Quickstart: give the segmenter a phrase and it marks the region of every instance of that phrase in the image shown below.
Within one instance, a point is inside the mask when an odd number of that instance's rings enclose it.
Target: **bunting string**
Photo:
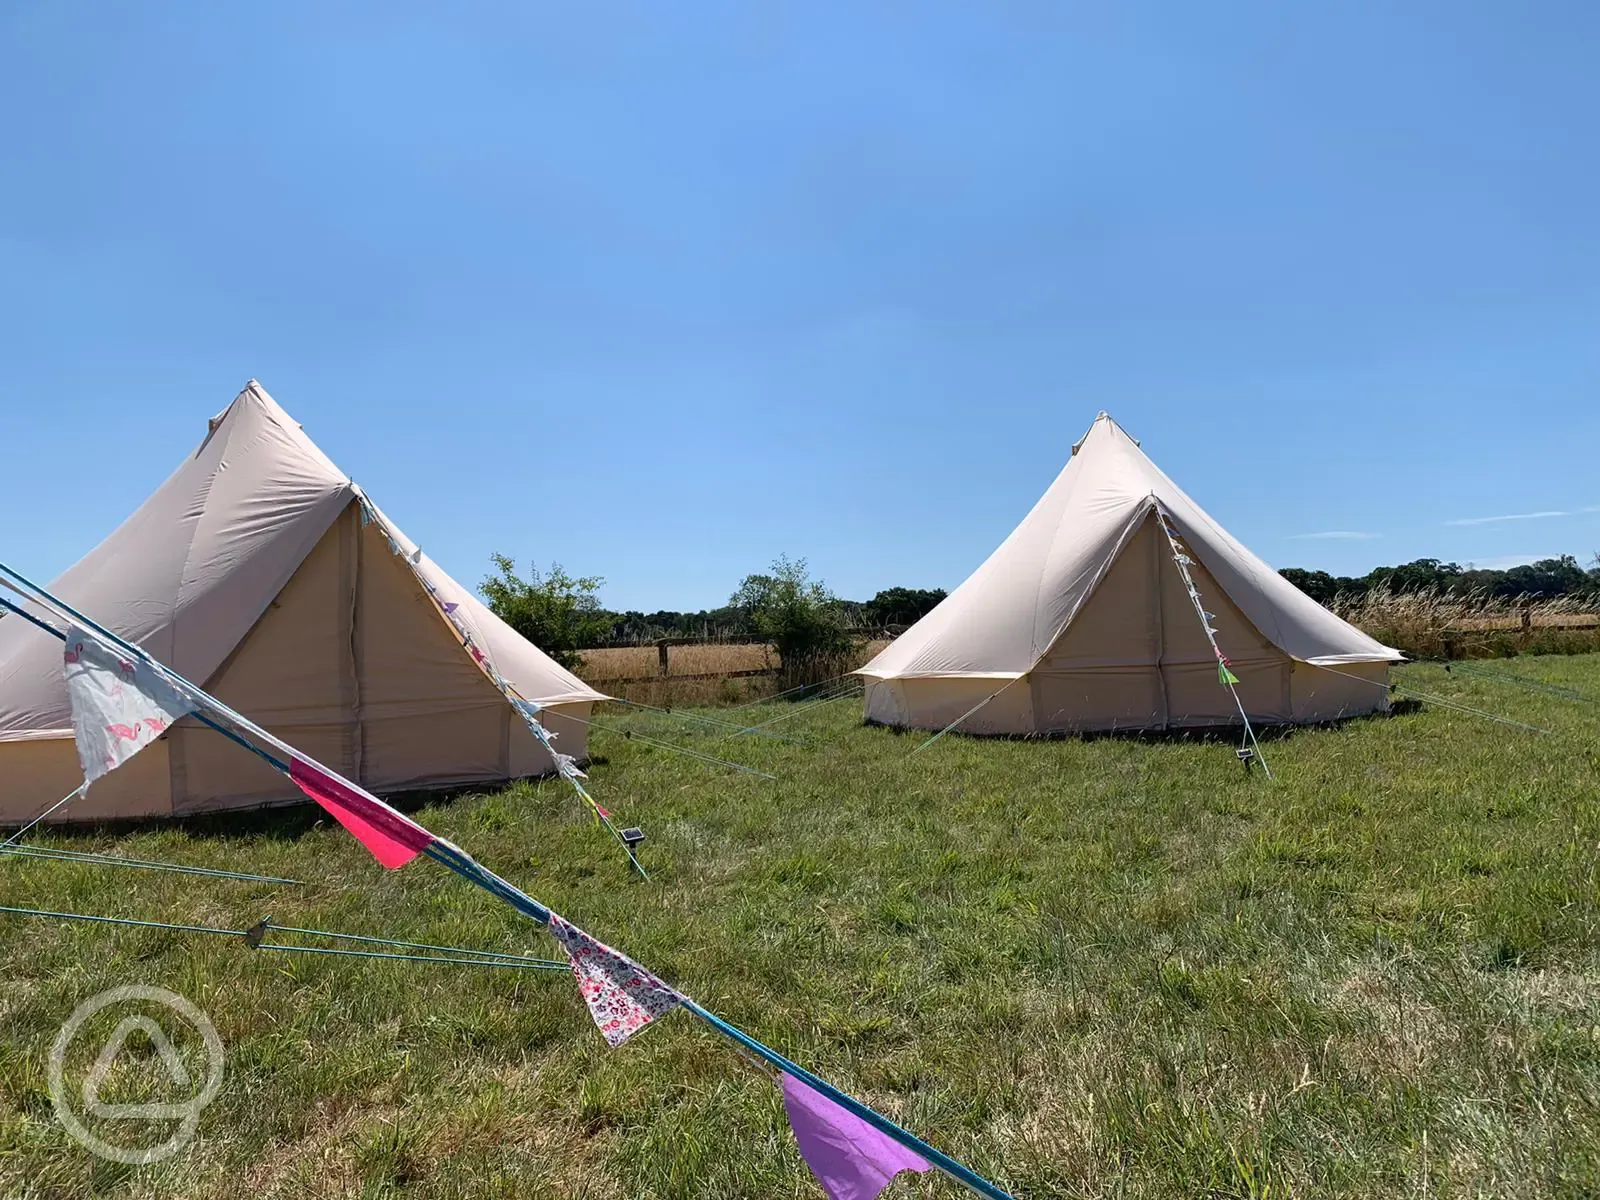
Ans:
[[[396,847],[412,857],[423,853],[542,925],[564,943],[587,1004],[610,1042],[619,1028],[605,1029],[607,1021],[620,1022],[625,1037],[677,1006],[802,1085],[833,1107],[802,1100],[807,1116],[794,1122],[803,1155],[831,1194],[871,1197],[901,1169],[919,1170],[918,1159],[988,1200],[1011,1200],[1003,1190],[866,1105],[820,1079],[582,931],[475,860],[461,848],[437,836],[346,779],[304,755],[154,659],[1,563],[0,576],[16,581],[32,599],[150,669],[153,675],[195,704],[197,714],[287,773],[312,771],[320,785],[313,795],[386,866],[402,866]],[[874,1129],[898,1149],[890,1155],[863,1135],[866,1128]],[[839,1192],[829,1180],[841,1180],[856,1191]],[[259,936],[265,925],[256,931],[231,931],[238,936]],[[214,933],[210,927],[188,926],[187,931]],[[110,919],[113,924],[156,924]],[[255,740],[283,757],[251,745]]]
[[[1195,562],[1181,542],[1179,533],[1171,516],[1159,502],[1153,502],[1160,525],[1167,539],[1172,556],[1217,662],[1219,683],[1227,688],[1235,701],[1244,726],[1244,745],[1249,747],[1260,762],[1264,773],[1269,780],[1273,777],[1238,691],[1239,680],[1216,640],[1218,631],[1211,623],[1216,617],[1206,610],[1189,568]],[[1248,751],[1241,746],[1240,754],[1248,764]]]
[[[484,650],[476,645],[472,633],[459,613],[460,603],[441,595],[436,585],[421,569],[421,548],[408,553],[401,545],[399,532],[371,502],[360,488],[355,488],[365,523],[375,523],[385,535],[391,552],[400,557],[472,659],[515,709],[535,738],[551,757],[559,774],[569,783],[595,819],[623,849],[631,865],[646,882],[650,878],[637,856],[634,843],[625,838],[613,822],[611,814],[592,797],[581,781],[586,778],[573,757],[557,751],[552,743],[558,734],[547,728],[538,717],[542,705],[527,698],[501,674]],[[561,714],[569,720],[582,720],[571,714]]]

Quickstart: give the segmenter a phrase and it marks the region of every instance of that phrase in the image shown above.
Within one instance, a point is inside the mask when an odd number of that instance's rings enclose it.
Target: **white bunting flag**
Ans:
[[[160,736],[176,721],[194,710],[194,705],[143,661],[123,656],[76,627],[69,629],[64,652],[64,673],[73,716],[74,734],[87,785],[121,765]]]

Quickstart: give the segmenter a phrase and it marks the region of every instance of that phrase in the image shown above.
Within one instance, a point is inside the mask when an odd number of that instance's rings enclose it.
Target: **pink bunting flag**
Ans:
[[[549,929],[565,948],[584,999],[597,1026],[611,1047],[619,1046],[639,1030],[677,1006],[681,999],[677,992],[640,965],[552,913]]]
[[[366,847],[385,868],[396,869],[408,863],[436,841],[429,831],[371,795],[308,763],[295,758],[290,765],[291,778],[304,793],[332,815],[341,825]]]
[[[875,1200],[899,1172],[906,1171],[923,1173],[933,1169],[926,1160],[788,1073],[782,1079],[785,1108],[803,1156],[831,1200]]]

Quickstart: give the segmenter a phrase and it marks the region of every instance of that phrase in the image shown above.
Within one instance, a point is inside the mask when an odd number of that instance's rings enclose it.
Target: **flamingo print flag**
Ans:
[[[194,710],[195,706],[145,662],[129,660],[74,626],[65,638],[64,673],[73,719],[74,735],[87,785],[121,765],[163,734],[176,721]]]

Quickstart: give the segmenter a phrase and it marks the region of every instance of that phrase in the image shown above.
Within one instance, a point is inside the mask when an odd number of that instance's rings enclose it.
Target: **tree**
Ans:
[[[1383,589],[1396,593],[1407,593],[1432,590],[1447,592],[1460,582],[1464,570],[1459,564],[1426,558],[1397,566],[1376,568],[1365,578],[1366,590]]]
[[[1332,601],[1337,594],[1338,590],[1336,579],[1326,571],[1297,568],[1283,568],[1278,573],[1312,599],[1325,605]]]
[[[822,662],[842,657],[855,647],[855,639],[845,627],[838,599],[821,582],[810,579],[806,561],[781,557],[772,564],[771,573],[748,575],[730,600],[730,606],[743,613],[753,631],[773,642],[784,670],[791,673]]]
[[[1498,590],[1507,598],[1524,595],[1548,599],[1586,590],[1589,586],[1589,578],[1574,556],[1564,555],[1557,558],[1540,560],[1531,564],[1516,566],[1505,571],[1505,580]]]
[[[576,670],[581,664],[581,650],[595,646],[610,636],[615,616],[602,609],[597,590],[605,581],[598,577],[572,577],[557,563],[544,574],[532,566],[527,580],[518,577],[513,559],[497,553],[491,558],[499,573],[485,578],[479,587],[493,612],[519,633],[564,667]]]
[[[875,626],[910,625],[919,620],[946,598],[947,592],[942,589],[917,589],[902,587],[882,589],[862,607],[866,619]]]

